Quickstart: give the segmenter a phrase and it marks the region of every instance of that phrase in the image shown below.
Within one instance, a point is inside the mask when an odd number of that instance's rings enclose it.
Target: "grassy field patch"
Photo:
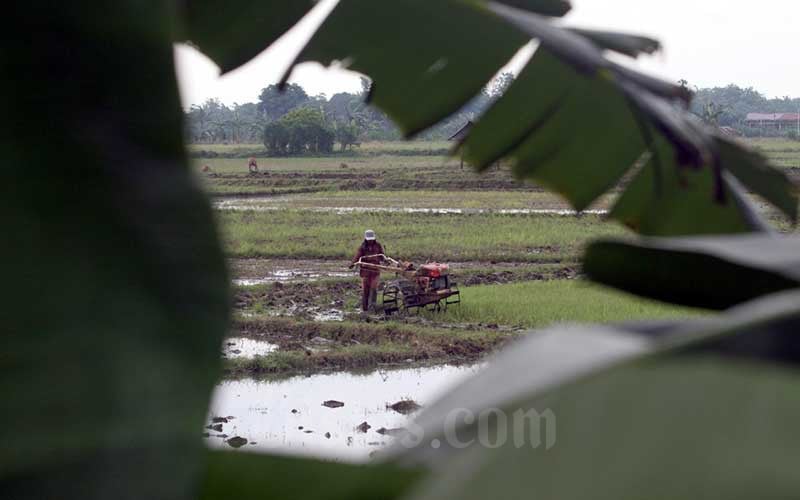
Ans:
[[[353,256],[366,228],[375,229],[387,253],[403,259],[419,261],[433,260],[450,261],[492,260],[514,262],[554,262],[575,261],[588,240],[599,237],[625,234],[625,230],[615,224],[602,224],[601,217],[592,215],[572,216],[474,214],[449,214],[357,213],[342,215],[334,213],[313,213],[296,209],[268,212],[218,212],[228,256],[237,257],[280,257],[341,259],[345,261]]]
[[[748,145],[761,152],[767,157],[774,166],[790,169],[800,169],[800,141],[787,139],[771,138],[755,138],[745,140]]]
[[[559,323],[603,323],[655,319],[674,319],[701,314],[702,311],[651,301],[579,280],[555,280],[551,281],[537,281],[509,284],[471,287],[462,289],[462,305],[450,309],[441,317],[441,321],[479,322],[540,328]]]

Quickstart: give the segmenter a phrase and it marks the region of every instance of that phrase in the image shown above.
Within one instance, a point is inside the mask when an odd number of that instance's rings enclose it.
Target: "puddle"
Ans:
[[[420,214],[489,214],[512,215],[558,215],[562,216],[589,215],[604,215],[609,212],[606,210],[588,210],[581,212],[568,209],[490,209],[470,208],[466,209],[452,208],[412,208],[390,207],[321,207],[309,209],[339,214],[358,213],[397,213]]]
[[[484,364],[468,366],[442,366],[371,372],[367,374],[337,373],[301,376],[275,381],[261,381],[252,379],[224,381],[215,388],[209,419],[214,416],[234,416],[222,425],[222,431],[212,431],[206,441],[210,447],[230,449],[226,440],[239,435],[249,441],[242,449],[307,455],[345,461],[360,462],[367,461],[373,451],[382,449],[394,439],[391,430],[405,427],[414,414],[404,415],[386,406],[402,401],[412,400],[423,406],[432,402],[462,380],[478,372]],[[344,402],[342,407],[332,408],[323,406],[324,401]],[[370,427],[365,433],[355,429],[365,421]]]
[[[312,313],[312,316],[315,321],[344,321],[344,313],[342,310],[334,309],[329,309],[331,310],[320,311]]]
[[[226,338],[223,342],[222,350],[223,356],[230,359],[235,358],[252,358],[258,356],[264,356],[276,350],[279,346],[267,342],[241,337],[236,337],[232,338]]]
[[[588,215],[608,215],[608,210],[587,210],[580,212],[568,209],[547,208],[517,209],[450,208],[419,208],[397,207],[310,207],[308,208],[293,208],[298,210],[322,213],[332,213],[341,215],[353,213],[395,213],[418,214],[490,214],[513,215],[552,215],[565,216]],[[249,199],[233,199],[214,202],[214,208],[220,210],[243,211],[266,211],[287,210],[286,206],[275,205],[273,199],[267,198],[253,198]]]
[[[240,286],[253,286],[277,282],[304,281],[314,281],[325,278],[344,278],[353,277],[355,273],[349,272],[315,272],[298,270],[282,269],[275,269],[263,277],[257,278],[250,278],[236,279],[232,280],[235,285]]]
[[[315,306],[308,306],[292,302],[288,307],[270,311],[268,314],[272,316],[313,319],[315,321],[344,321],[345,313],[343,310],[334,308],[325,309]]]

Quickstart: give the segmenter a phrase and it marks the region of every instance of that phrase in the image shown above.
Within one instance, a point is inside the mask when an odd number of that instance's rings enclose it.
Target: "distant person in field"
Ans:
[[[359,247],[351,263],[351,269],[361,258],[363,262],[374,264],[379,264],[384,260],[381,256],[384,252],[383,248],[376,238],[374,230],[366,230],[364,234],[364,240]],[[360,268],[360,276],[362,280],[362,311],[369,311],[370,307],[375,305],[380,274],[380,271],[367,269]]]
[[[258,173],[259,170],[258,167],[256,159],[251,157],[249,160],[248,164],[248,168],[250,173]]]

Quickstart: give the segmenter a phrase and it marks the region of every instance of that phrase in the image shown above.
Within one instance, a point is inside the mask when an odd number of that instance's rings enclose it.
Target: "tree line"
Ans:
[[[748,127],[745,123],[745,119],[748,113],[800,113],[800,98],[793,98],[786,96],[779,98],[768,98],[762,93],[751,87],[745,88],[732,84],[724,87],[700,88],[694,88],[695,97],[691,105],[691,111],[711,125],[732,127],[747,136],[782,135],[792,136],[797,134],[796,130],[792,129],[785,131],[770,130]],[[685,80],[681,84],[689,86]]]
[[[228,106],[215,99],[210,99],[201,105],[193,105],[186,113],[186,140],[191,143],[263,143],[271,155],[294,155],[306,153],[325,153],[333,151],[337,144],[342,151],[351,148],[363,141],[378,140],[396,140],[402,138],[399,130],[384,113],[365,102],[371,82],[362,77],[360,92],[344,92],[328,97],[324,94],[310,96],[300,84],[289,84],[281,91],[274,83],[262,89],[257,102]],[[460,110],[443,122],[421,134],[418,138],[426,140],[440,140],[448,138],[461,128],[468,120],[472,120],[486,109],[493,100],[500,96],[513,80],[513,73],[503,73]]]
[[[186,140],[191,143],[263,143],[271,155],[290,155],[333,152],[337,144],[342,151],[369,140],[396,140],[401,138],[400,132],[385,114],[365,102],[370,84],[366,78],[362,78],[362,91],[353,93],[344,92],[328,97],[324,94],[310,96],[300,84],[290,84],[281,92],[274,83],[262,89],[257,101],[229,106],[211,98],[201,105],[193,105],[186,114]],[[779,131],[748,128],[744,121],[748,113],[800,112],[800,98],[769,98],[752,87],[744,88],[733,84],[724,87],[694,88],[695,97],[691,105],[691,111],[711,125],[732,127],[747,136],[776,135]],[[420,134],[419,139],[440,140],[450,137],[469,120],[473,120],[504,92],[514,79],[513,73],[503,73],[459,111],[440,124]],[[795,131],[788,131],[781,134],[791,134]]]

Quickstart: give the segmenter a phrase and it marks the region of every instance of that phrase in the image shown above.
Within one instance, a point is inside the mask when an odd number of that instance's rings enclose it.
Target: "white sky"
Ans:
[[[755,2],[740,0],[573,0],[574,9],[566,18],[565,23],[573,26],[602,28],[645,34],[659,39],[665,47],[664,52],[653,57],[642,57],[636,64],[647,71],[675,81],[685,77],[692,85],[704,87],[734,83],[744,87],[752,86],[771,97],[800,96],[800,0],[762,0]],[[217,67],[207,58],[191,47],[181,45],[176,47],[176,63],[184,107],[215,97],[227,104],[257,101],[261,88],[277,81],[314,28],[334,4],[334,0],[323,0],[302,22],[269,49],[244,66],[222,77]],[[291,81],[300,83],[310,95],[325,93],[329,96],[337,92],[360,90],[359,76],[339,69],[326,69],[317,64],[310,63],[296,67]]]

